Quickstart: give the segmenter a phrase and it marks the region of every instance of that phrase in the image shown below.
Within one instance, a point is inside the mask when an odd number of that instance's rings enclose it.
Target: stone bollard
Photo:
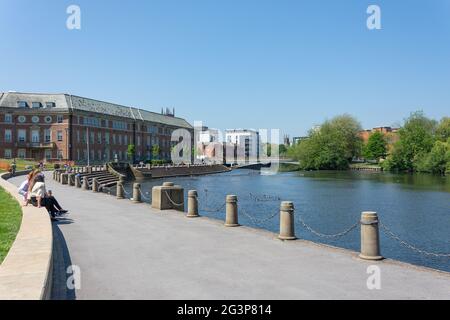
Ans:
[[[227,195],[226,198],[226,217],[225,226],[228,227],[235,227],[239,226],[238,219],[238,215],[237,196],[235,195]]]
[[[81,185],[81,180],[79,175],[76,175],[75,178],[75,187],[77,188],[81,188],[82,184]]]
[[[92,181],[92,191],[94,192],[98,192],[99,190],[99,184],[97,178],[93,178]]]
[[[92,174],[93,169],[92,166],[89,166],[85,169],[87,169],[87,173],[90,174]]]
[[[52,177],[54,181],[56,178],[56,171],[53,171]]]
[[[63,173],[61,176],[61,184],[66,185],[68,184],[68,175],[67,173]]]
[[[172,209],[180,211],[184,211],[184,190],[181,186],[175,185],[171,182],[166,182],[161,186],[156,186],[152,188],[152,207],[159,210],[165,210]]]
[[[384,258],[381,255],[380,249],[379,236],[379,223],[377,213],[368,211],[370,212],[362,212],[361,219],[361,252],[359,256],[361,259],[370,260],[380,260]]]
[[[82,188],[84,190],[89,190],[89,186],[88,177],[86,176],[83,177]]]
[[[116,198],[119,199],[124,199],[124,194],[123,183],[120,179],[117,183],[116,188]]]
[[[278,238],[282,240],[295,240],[296,238],[295,234],[294,221],[294,207],[293,202],[287,201],[282,201],[280,207],[280,233]]]
[[[76,174],[74,173],[70,173],[68,177],[68,182],[70,186],[74,186],[75,184],[75,176]]]
[[[198,210],[198,194],[196,190],[190,190],[188,193],[188,211],[187,216],[188,218],[192,218],[199,217]]]
[[[59,171],[57,171],[56,176],[56,182],[60,182],[60,178],[61,172]]]
[[[132,202],[135,203],[140,203],[142,202],[141,198],[141,194],[140,191],[141,185],[138,183],[134,183],[133,186],[133,195]]]

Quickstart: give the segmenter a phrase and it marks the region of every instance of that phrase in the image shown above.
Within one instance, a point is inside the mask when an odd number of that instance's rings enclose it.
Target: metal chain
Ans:
[[[400,243],[400,245],[411,250],[423,255],[437,257],[442,257],[449,258],[450,254],[436,253],[429,252],[418,248],[413,245],[406,242],[406,241],[402,240],[395,234],[385,225],[383,223],[379,222],[379,224],[383,232],[388,236],[394,240]]]
[[[359,226],[360,222],[357,222],[347,229],[341,232],[334,234],[324,234],[317,231],[313,229],[308,225],[306,223],[302,218],[301,216],[298,216],[298,220],[304,228],[308,230],[310,232],[319,237],[332,239],[342,237],[346,235],[355,229]]]
[[[201,209],[199,210],[205,212],[210,213],[217,213],[223,210],[223,209],[226,205],[226,203],[223,203],[221,206],[216,209],[212,209],[208,208]]]
[[[208,208],[208,203],[207,205],[208,199],[208,189],[204,189],[205,197],[205,202],[206,208],[199,210],[201,211],[209,213],[217,213],[223,210],[223,209],[226,205],[226,203],[224,203],[219,207],[215,209],[212,209]]]
[[[184,201],[181,203],[177,203],[172,200],[167,191],[165,191],[165,193],[168,199],[172,204],[173,205],[179,207],[183,206],[184,205]]]
[[[268,221],[272,219],[278,215],[279,213],[280,212],[276,212],[276,213],[264,218],[260,219],[256,218],[248,213],[245,209],[241,208],[238,210],[240,211],[246,216],[255,224],[260,224]]]
[[[141,195],[142,199],[147,200],[145,201],[150,201],[151,199],[150,197],[146,197],[144,194],[144,191],[143,193],[141,188],[139,188],[139,191]]]
[[[125,194],[128,196],[131,194],[128,192],[127,191],[124,187],[123,184],[121,186]]]

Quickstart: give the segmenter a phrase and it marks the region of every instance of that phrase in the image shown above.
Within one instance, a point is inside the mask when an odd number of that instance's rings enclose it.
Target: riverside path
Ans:
[[[134,204],[128,200],[117,200],[112,196],[61,185],[51,179],[51,173],[46,173],[47,189],[51,189],[64,208],[70,210],[70,215],[54,224],[54,252],[53,299],[433,299],[450,299],[450,274],[388,260],[380,262],[367,262],[357,258],[357,253],[300,240],[287,242],[277,240],[275,234],[245,227],[224,228],[221,221],[207,218],[187,219],[182,213],[174,211],[155,211],[147,204]],[[378,265],[381,273],[381,290],[367,288],[368,268],[372,265]],[[80,287],[74,290],[67,288],[66,282],[71,275],[67,268],[72,265],[79,269]],[[9,180],[18,186],[23,177]]]

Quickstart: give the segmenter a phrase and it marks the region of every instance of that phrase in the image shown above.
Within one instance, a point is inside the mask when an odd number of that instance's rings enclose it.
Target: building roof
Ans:
[[[0,93],[0,107],[14,108],[18,108],[17,101],[26,101],[30,106],[32,102],[39,102],[44,106],[49,102],[55,102],[55,110],[77,110],[91,112],[108,115],[129,118],[135,120],[140,120],[153,122],[178,127],[192,129],[193,127],[184,119],[172,116],[165,115],[138,108],[116,104],[98,100],[83,97],[67,94],[54,94],[32,93],[6,92],[8,93]]]

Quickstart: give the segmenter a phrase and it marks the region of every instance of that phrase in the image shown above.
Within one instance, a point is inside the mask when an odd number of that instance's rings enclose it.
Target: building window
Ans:
[[[37,116],[33,116],[32,119],[33,124],[34,123],[38,123],[39,121],[39,117]]]
[[[11,143],[12,141],[12,130],[8,129],[6,129],[5,132],[5,142],[7,143]]]
[[[57,158],[61,160],[62,158],[63,160],[63,152],[60,150],[58,150],[57,154]]]
[[[12,123],[12,114],[5,114],[5,123]]]
[[[31,133],[31,139],[32,143],[38,143],[40,142],[39,135],[39,130],[32,130]]]
[[[63,141],[63,132],[61,131],[57,131],[57,140],[59,141]]]
[[[45,159],[49,160],[50,159],[52,158],[52,150],[47,150],[49,149],[45,150]]]
[[[56,106],[55,102],[46,102],[46,108],[52,108],[56,107]]]
[[[62,115],[58,115],[57,118],[57,123],[63,123],[63,116]]]
[[[112,136],[113,144],[116,144],[116,136],[114,133]]]
[[[24,149],[18,149],[17,153],[18,157],[18,158],[22,159],[25,159],[26,157],[26,150]]]
[[[138,136],[137,137],[137,145],[140,146],[141,144],[141,139],[140,138],[142,137]]]
[[[94,144],[95,137],[94,132],[91,131],[90,134],[90,143],[93,144]]]
[[[44,138],[46,143],[52,142],[51,141],[51,130],[49,129],[45,129]]]
[[[4,152],[4,156],[7,160],[8,159],[12,158],[12,153],[11,149],[5,149]]]
[[[25,101],[18,101],[17,103],[19,108],[27,108],[28,106],[27,102]]]
[[[80,132],[81,131],[77,130],[77,143],[80,143]],[[80,160],[79,158],[78,160]]]
[[[32,102],[32,108],[41,108],[41,106],[42,106],[40,102]]]
[[[106,132],[105,135],[105,144],[109,144],[110,142],[110,136],[109,132]]]
[[[97,137],[97,143],[100,144],[102,143],[102,136],[101,132],[98,132]]]
[[[26,130],[22,129],[19,129],[18,132],[18,141],[21,142],[26,142]]]
[[[46,124],[47,123],[51,123],[52,121],[52,117],[50,116],[46,116],[45,119]]]
[[[20,123],[25,123],[26,121],[26,117],[24,116],[20,116],[19,115],[18,120]]]

